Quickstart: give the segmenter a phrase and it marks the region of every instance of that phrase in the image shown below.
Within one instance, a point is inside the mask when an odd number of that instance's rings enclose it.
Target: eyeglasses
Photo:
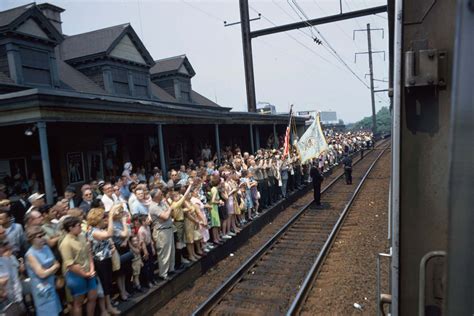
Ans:
[[[85,196],[92,196],[92,194],[90,193],[86,194],[83,195]]]

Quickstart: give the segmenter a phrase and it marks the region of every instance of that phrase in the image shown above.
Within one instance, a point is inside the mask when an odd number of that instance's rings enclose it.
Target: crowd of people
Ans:
[[[53,205],[47,205],[39,186],[11,185],[0,184],[0,309],[16,315],[35,311],[37,315],[51,315],[68,312],[74,315],[82,315],[83,309],[91,316],[97,308],[102,315],[119,315],[117,304],[119,300],[125,301],[136,292],[140,293],[154,287],[203,257],[208,252],[236,236],[246,224],[259,216],[261,212],[287,197],[289,193],[302,187],[309,179],[311,164],[300,162],[295,150],[283,158],[281,149],[260,149],[254,154],[243,152],[236,146],[226,146],[222,152],[220,162],[212,159],[209,146],[204,147],[201,157],[168,172],[165,179],[160,169],[156,167],[147,174],[141,167],[136,171],[130,162],[125,163],[121,177],[109,179],[95,179],[77,188],[68,186]],[[329,149],[312,162],[322,172],[341,162],[345,155],[371,145],[372,139],[369,133],[340,133],[325,131]]]

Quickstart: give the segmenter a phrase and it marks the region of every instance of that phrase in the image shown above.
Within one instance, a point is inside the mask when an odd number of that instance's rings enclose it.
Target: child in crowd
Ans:
[[[139,280],[141,270],[144,265],[142,260],[140,242],[138,236],[134,235],[135,236],[132,236],[129,242],[129,248],[133,255],[132,263],[133,277],[133,281],[134,289],[142,293],[142,289],[140,283],[140,278]]]
[[[151,287],[157,283],[154,278],[154,260],[156,253],[155,248],[152,242],[150,226],[150,221],[147,215],[139,215],[137,221],[139,226],[138,227],[137,235],[143,251],[143,266],[141,274],[142,284],[148,287]]]

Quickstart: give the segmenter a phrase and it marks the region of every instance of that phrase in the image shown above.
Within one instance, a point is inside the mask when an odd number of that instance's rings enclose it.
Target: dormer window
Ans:
[[[195,74],[195,72],[186,56],[184,55],[173,57],[156,61],[150,72],[152,81],[180,102],[187,103],[193,103],[191,79]]]
[[[128,71],[125,69],[116,68],[112,68],[112,77],[114,89],[116,94],[123,95],[131,95],[128,80]]]
[[[20,47],[20,52],[23,75],[23,79],[25,83],[29,84],[40,85],[44,85],[51,86],[51,79],[50,60],[48,51],[43,51],[24,47]]]
[[[139,97],[149,97],[148,88],[148,84],[149,78],[147,74],[145,73],[133,72],[134,95],[134,96]]]

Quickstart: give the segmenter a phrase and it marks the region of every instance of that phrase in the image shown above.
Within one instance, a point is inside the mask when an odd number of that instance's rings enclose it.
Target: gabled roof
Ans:
[[[158,76],[171,74],[176,73],[180,70],[181,66],[185,65],[184,66],[191,77],[195,76],[195,72],[192,66],[185,54],[177,56],[158,60],[155,61],[155,65],[150,69],[150,74],[153,76]]]
[[[159,100],[169,102],[178,102],[173,96],[169,94],[163,89],[154,83],[152,81],[150,84],[150,88],[152,95],[158,98]]]
[[[58,72],[60,80],[75,91],[80,92],[98,94],[107,94],[105,90],[104,90],[94,82],[86,76],[69,65],[65,62],[59,59],[57,59]]]
[[[142,56],[146,63],[150,66],[154,64],[153,59],[129,23],[126,23],[102,29],[66,37],[64,41],[61,45],[61,51],[63,60],[74,62],[80,60],[86,60],[89,58],[104,56],[109,55],[122,38],[128,35]]]
[[[64,39],[63,35],[59,32],[43,14],[39,8],[37,7],[35,3],[31,3],[23,6],[0,12],[0,33],[7,32],[14,32],[22,24],[26,22],[30,18],[34,19],[37,23],[48,36],[50,41],[58,43]],[[26,35],[33,36],[32,34],[28,34]]]
[[[221,106],[207,98],[193,90],[191,92],[191,98],[193,101],[195,103],[208,106],[220,107]]]
[[[30,3],[22,6],[3,11],[0,12],[0,27],[8,26],[10,24],[35,5],[34,3]]]

